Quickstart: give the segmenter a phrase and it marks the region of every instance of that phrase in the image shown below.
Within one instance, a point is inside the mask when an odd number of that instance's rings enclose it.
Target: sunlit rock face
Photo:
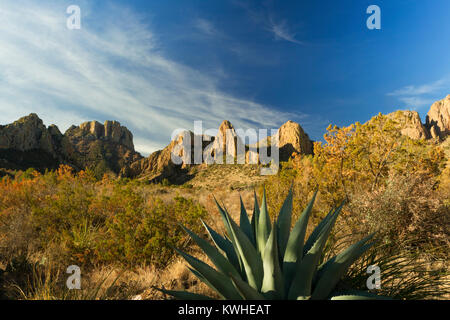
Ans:
[[[435,138],[439,138],[443,141],[450,133],[450,94],[447,97],[441,100],[434,103],[431,107],[427,115],[426,120],[426,126],[430,132],[430,135]]]
[[[278,145],[280,152],[280,161],[286,161],[291,157],[293,153],[302,154],[313,154],[313,144],[309,137],[298,123],[292,121],[288,121],[279,128],[278,133]]]
[[[427,139],[431,137],[430,133],[422,123],[419,114],[415,111],[404,110],[398,111],[388,114],[387,117],[395,121],[395,122],[402,135],[407,136],[412,139],[418,140],[419,139]]]
[[[62,142],[62,153],[66,159],[77,167],[82,169],[86,167],[93,168],[101,166],[108,170],[118,173],[126,166],[142,158],[140,154],[135,152],[132,133],[125,127],[116,121],[107,121],[103,124],[96,121],[84,122],[79,126],[71,126],[65,133]]]

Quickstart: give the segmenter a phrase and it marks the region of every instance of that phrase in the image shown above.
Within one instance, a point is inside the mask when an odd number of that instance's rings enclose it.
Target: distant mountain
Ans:
[[[29,116],[23,117],[11,124],[4,126],[0,126],[0,167],[13,170],[24,169],[31,167],[39,170],[52,169],[57,168],[59,164],[64,160],[59,152],[62,135],[56,126],[45,127],[41,119],[35,114],[30,114]]]
[[[216,137],[196,136],[190,130],[180,134],[163,149],[153,153],[145,159],[134,149],[132,133],[116,121],[107,121],[103,124],[93,121],[70,127],[63,135],[54,124],[47,128],[36,114],[31,114],[8,125],[0,126],[0,169],[23,170],[32,167],[42,171],[56,168],[61,164],[68,164],[77,169],[91,168],[99,177],[105,172],[112,171],[122,177],[141,178],[160,182],[164,178],[174,181],[182,182],[189,168],[198,164],[207,165],[213,162],[226,162],[223,157],[227,154],[240,163],[259,163],[262,148],[271,146],[275,141],[273,135],[252,144],[245,144],[237,134],[232,124],[226,120],[221,123]],[[414,139],[434,139],[442,142],[450,133],[450,94],[446,98],[433,104],[423,125],[418,113],[414,111],[396,111],[385,116],[393,120],[400,133]],[[286,161],[294,154],[313,154],[313,142],[299,124],[289,120],[278,129],[279,139],[277,143],[280,153],[280,161]],[[198,155],[194,153],[194,144],[196,140],[201,141],[201,151]],[[172,153],[180,159],[178,164],[172,163]]]
[[[207,165],[213,163],[227,163],[226,154],[238,163],[245,164],[258,164],[260,148],[269,147],[273,137],[269,137],[260,143],[253,145],[246,145],[237,134],[233,126],[230,121],[224,120],[219,127],[216,137],[198,137],[202,142],[202,146],[200,158],[195,161],[194,146],[195,134],[190,131],[185,131],[179,135],[165,148],[152,154],[147,158],[139,160],[121,170],[121,176],[130,178],[143,177],[150,180],[159,181],[166,178],[172,181],[180,182],[184,179],[183,174],[187,172],[190,167],[196,165]],[[285,161],[289,159],[293,153],[306,154],[313,154],[313,144],[300,125],[292,121],[289,121],[278,128],[279,138],[278,146],[280,151],[280,161]],[[172,162],[171,157],[172,153],[179,157],[181,163],[177,165]]]
[[[90,168],[100,173],[104,171],[111,171],[118,174],[124,167],[142,158],[140,154],[135,151],[133,141],[133,135],[126,127],[122,126],[116,121],[107,121],[103,124],[96,121],[93,121],[84,123],[77,127],[75,126],[70,127],[65,133],[61,143],[64,159],[78,168]]]
[[[67,164],[72,166],[76,169],[90,168],[100,175],[105,172],[111,171],[117,173],[125,166],[143,157],[134,150],[133,137],[130,131],[115,121],[106,121],[104,125],[95,121],[81,124],[79,127],[73,126],[67,130],[63,135],[56,126],[52,125],[47,128],[36,114],[31,114],[5,126],[0,126],[0,168],[15,170],[24,170],[31,167],[41,171],[48,169],[55,169],[61,164]]]

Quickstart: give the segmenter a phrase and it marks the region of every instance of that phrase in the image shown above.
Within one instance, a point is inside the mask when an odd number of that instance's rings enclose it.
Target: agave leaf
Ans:
[[[331,300],[392,300],[391,298],[383,296],[380,296],[373,293],[362,291],[356,290],[351,291],[338,293],[337,293],[331,297]]]
[[[332,258],[320,267],[317,273],[317,281],[311,299],[326,299],[330,294],[338,282],[342,277],[350,266],[367,250],[374,244],[372,243],[366,244],[374,236],[371,235],[367,237],[349,247],[341,253]]]
[[[263,300],[265,299],[263,295],[256,290],[250,286],[249,287],[248,283],[238,278],[236,278],[232,275],[230,275],[231,278],[236,288],[241,295],[243,299],[248,300]]]
[[[234,250],[236,254],[239,265],[239,270],[244,270],[244,267],[242,263],[242,256],[237,252],[239,252],[236,245],[236,242],[233,235],[232,230],[231,223],[232,223],[236,224],[232,218],[229,215],[226,209],[227,208],[222,208],[216,200],[216,204],[218,208],[225,226],[226,226],[227,233],[231,240]]]
[[[271,299],[282,299],[284,296],[284,281],[279,262],[278,248],[277,243],[277,229],[275,226],[272,230],[266,245],[263,261],[264,275],[261,291],[266,298]]]
[[[211,245],[206,241],[198,236],[187,228],[181,226],[205,253],[218,269],[220,271],[225,274],[232,274],[236,277],[240,277],[239,273],[235,268],[217,249],[217,248]]]
[[[231,235],[231,228],[230,223],[227,218],[226,215],[225,210],[223,209],[215,198],[214,196],[214,198],[215,202],[221,216],[226,229],[228,235]]]
[[[259,207],[256,191],[254,191],[254,208],[252,217],[251,222],[252,229],[255,240],[255,245],[256,247],[256,243],[257,225],[257,221],[259,221]]]
[[[241,205],[240,212],[240,227],[243,232],[244,232],[252,243],[254,245],[255,245],[255,241],[251,224],[247,213],[241,196],[240,197],[240,207]]]
[[[311,248],[316,241],[320,234],[326,226],[328,222],[332,219],[333,219],[335,213],[341,211],[343,206],[345,202],[344,202],[335,210],[332,209],[322,221],[318,224],[309,237],[304,246],[303,250],[303,254],[306,254]]]
[[[209,287],[214,289],[215,290],[213,285],[201,274],[197,271],[191,267],[190,266],[186,267],[198,278],[203,282],[209,286]]]
[[[217,271],[205,263],[188,254],[181,251],[177,249],[175,249],[192,267],[196,271],[205,279],[206,279],[211,288],[218,292],[223,298],[228,299],[236,299],[240,300],[241,298],[240,294],[239,294],[229,278],[223,274]]]
[[[296,299],[299,297],[307,297],[311,296],[312,282],[315,273],[325,245],[332,228],[341,210],[336,210],[321,231],[316,241],[300,262],[296,266],[296,274],[291,285],[288,295],[289,299]]]
[[[233,245],[231,241],[223,237],[216,232],[203,221],[202,222],[209,235],[216,246],[219,250],[222,250],[236,270],[240,270],[241,266]]]
[[[260,290],[262,282],[263,276],[263,267],[261,258],[252,244],[248,238],[231,218],[225,210],[225,215],[231,228],[232,235],[234,244],[239,257],[242,262],[249,285],[255,289]]]
[[[271,231],[271,224],[270,219],[267,208],[266,197],[266,192],[264,188],[262,201],[260,211],[259,218],[257,222],[257,226],[256,241],[258,251],[262,257],[263,256],[265,247]]]
[[[285,283],[291,283],[294,277],[295,270],[298,263],[300,263],[303,257],[303,249],[305,236],[308,223],[312,208],[317,194],[317,190],[311,200],[307,206],[304,210],[301,216],[295,225],[289,237],[284,255],[283,263],[283,267],[284,279]]]
[[[288,195],[285,200],[279,213],[277,220],[278,245],[280,258],[283,258],[285,252],[289,237],[291,225],[291,220],[293,204],[293,191],[291,185]]]
[[[188,266],[187,268],[201,281],[211,288],[212,289],[216,291],[218,291],[215,288],[204,276],[194,269]],[[224,299],[223,297],[222,295],[222,299]]]

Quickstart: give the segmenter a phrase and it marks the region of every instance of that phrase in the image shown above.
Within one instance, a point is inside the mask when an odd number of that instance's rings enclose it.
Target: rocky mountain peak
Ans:
[[[419,112],[407,110],[398,110],[398,111],[388,114],[387,117],[395,122],[399,129],[402,135],[407,136],[412,139],[426,139],[430,138],[430,134],[426,128],[422,123],[421,119],[418,113]]]
[[[237,135],[233,125],[228,120],[224,120],[221,124],[218,131],[217,135],[214,139],[214,143],[212,145],[212,152],[207,152],[213,155],[214,159],[218,160],[225,155],[228,155],[232,157],[237,157],[237,145],[239,137]]]
[[[140,154],[135,152],[132,133],[116,121],[107,121],[103,124],[96,121],[85,122],[79,126],[71,126],[64,135],[60,131],[56,125],[51,125],[47,128],[37,114],[33,113],[27,116],[23,117],[11,124],[0,126],[0,165],[5,168],[18,169],[24,169],[31,167],[41,170],[48,168],[57,168],[61,163],[69,164],[79,169],[92,168],[101,176],[101,172],[113,171],[118,173],[122,167],[142,158]]]
[[[450,94],[447,97],[441,100],[434,103],[431,107],[427,115],[426,120],[426,126],[430,132],[431,136],[434,138],[439,138],[443,140],[450,134]]]
[[[125,127],[121,126],[120,122],[116,121],[111,121],[107,120],[102,124],[97,121],[93,121],[82,123],[79,128],[75,127],[71,127],[68,131],[69,136],[70,135],[76,134],[84,136],[87,135],[91,135],[98,139],[108,140],[126,147],[134,152],[133,136],[131,132]]]
[[[55,147],[52,140],[52,136],[58,136],[59,130],[55,130],[53,125],[52,127],[51,134],[48,130],[41,119],[34,113],[30,114],[30,115],[23,117],[11,124],[4,126],[0,126],[0,149],[10,149],[24,152],[37,149],[41,149],[50,154],[55,155]]]
[[[297,123],[290,120],[285,123],[278,129],[278,133],[279,137],[278,146],[280,149],[280,160],[285,161],[291,157],[293,153],[306,154],[313,154],[313,144],[308,135],[304,131],[302,127]]]
[[[224,120],[219,127],[219,131],[221,132],[225,132],[227,129],[232,130],[234,131],[234,127],[231,123],[230,121],[226,120]]]

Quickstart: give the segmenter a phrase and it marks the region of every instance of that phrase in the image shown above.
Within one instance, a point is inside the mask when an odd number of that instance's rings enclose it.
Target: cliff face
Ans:
[[[23,117],[11,124],[4,126],[0,126],[0,149],[12,149],[24,152],[27,151],[40,149],[56,157],[57,157],[55,143],[62,135],[56,127],[46,128],[41,119],[35,114],[30,114],[29,116]]]
[[[426,120],[426,126],[430,132],[430,135],[434,138],[439,138],[443,141],[450,133],[450,94],[447,97],[441,100],[434,103],[431,107],[427,115]]]
[[[297,123],[292,121],[288,121],[279,128],[278,132],[279,138],[280,160],[283,161],[287,161],[291,157],[293,153],[304,154],[313,154],[313,144],[308,135],[304,131],[302,127]]]
[[[13,170],[24,169],[31,167],[41,170],[48,168],[52,169],[56,168],[61,160],[60,154],[58,154],[59,146],[62,136],[59,130],[54,126],[46,128],[41,119],[35,114],[30,114],[29,116],[23,117],[11,124],[4,126],[0,126],[0,167]]]
[[[62,153],[69,162],[80,168],[86,167],[100,171],[105,170],[110,170],[118,174],[122,168],[142,158],[141,155],[134,150],[133,139],[132,133],[125,127],[121,126],[119,122],[113,121],[106,121],[103,125],[96,121],[92,121],[84,123],[79,126],[73,126],[66,131],[62,140]]]
[[[52,169],[56,168],[63,163],[71,165],[79,169],[88,168],[101,170],[119,172],[124,166],[142,158],[134,149],[133,137],[130,131],[115,121],[106,121],[104,126],[97,122],[88,122],[77,127],[73,126],[63,135],[56,125],[52,125],[47,128],[36,114],[32,114],[22,118],[11,124],[4,126],[0,126],[0,167],[11,169],[25,169],[32,167],[39,170]]]
[[[417,140],[418,139],[427,139],[431,137],[430,133],[427,129],[422,123],[419,114],[415,111],[411,111],[405,110],[407,111],[398,111],[388,114],[387,117],[395,122],[402,135],[408,136],[409,138]]]
[[[195,139],[202,140],[202,152],[205,151],[207,146],[214,141],[214,138],[203,136],[196,136],[190,131],[184,131],[177,136],[170,144],[163,149],[152,153],[149,157],[138,160],[123,168],[120,173],[120,176],[133,178],[140,177],[144,177],[149,180],[154,181],[160,181],[165,178],[178,182],[184,181],[184,175],[189,167],[195,164],[195,156],[194,147]]]
[[[237,163],[251,163],[256,164],[259,160],[259,152],[258,147],[270,147],[270,136],[265,143],[260,143],[255,146],[244,146],[243,142],[236,132],[232,124],[227,119],[220,124],[216,137],[196,137],[192,132],[188,131],[181,134],[162,150],[155,152],[148,157],[135,162],[121,170],[121,176],[134,178],[137,177],[144,177],[150,180],[160,181],[165,178],[176,181],[189,166],[201,164],[207,165],[213,163],[227,163],[226,155],[233,160],[243,161]],[[293,152],[304,154],[312,154],[313,150],[312,142],[299,124],[289,121],[279,128],[279,136],[280,160],[283,161],[289,159]],[[195,162],[194,153],[194,139],[202,139],[202,158]],[[172,161],[172,152],[178,160],[178,164]],[[241,150],[240,145],[244,147]]]

